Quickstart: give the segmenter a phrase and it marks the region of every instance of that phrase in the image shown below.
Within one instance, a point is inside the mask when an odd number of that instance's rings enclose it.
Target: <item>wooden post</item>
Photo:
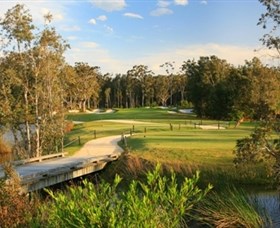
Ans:
[[[126,148],[127,146],[127,139],[125,135],[124,137],[124,144]]]
[[[80,146],[81,144],[81,139],[79,135],[78,137],[78,142]]]
[[[134,133],[135,131],[135,126],[133,124],[132,129]]]
[[[125,140],[124,137],[124,133],[122,131],[121,139],[122,143],[126,143],[123,141]]]
[[[144,133],[148,132],[147,131],[146,126],[144,129]]]
[[[173,126],[170,122],[170,130],[173,131]]]
[[[94,130],[94,138],[95,140],[97,136],[96,135],[96,130]]]

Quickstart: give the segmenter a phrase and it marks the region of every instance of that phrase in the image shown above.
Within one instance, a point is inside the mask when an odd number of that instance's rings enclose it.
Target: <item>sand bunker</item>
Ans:
[[[198,127],[205,130],[224,130],[225,128],[226,127],[211,125],[197,125],[197,127]]]

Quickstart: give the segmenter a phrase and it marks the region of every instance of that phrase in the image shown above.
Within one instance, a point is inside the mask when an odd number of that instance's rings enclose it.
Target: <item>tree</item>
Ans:
[[[100,69],[97,67],[92,67],[87,64],[87,63],[77,62],[79,63],[75,63],[75,69],[77,77],[75,86],[77,90],[76,96],[77,96],[79,104],[79,107],[84,113],[86,109],[86,102],[90,102],[90,98],[93,97],[93,99],[96,99],[99,95],[99,90],[100,88],[97,77],[99,73],[98,70]]]
[[[189,60],[182,65],[182,69],[185,74],[187,78],[187,95],[189,100],[194,106],[194,108],[198,116],[203,117],[221,118],[225,116],[217,117],[217,113],[216,110],[221,109],[221,104],[217,98],[220,98],[217,92],[221,92],[221,83],[228,77],[231,67],[226,61],[214,56],[209,57],[200,57],[197,62]],[[219,90],[216,89],[219,87]]]
[[[280,21],[280,2],[277,0],[259,0],[261,4],[263,4],[266,8],[266,12],[262,14],[260,18],[259,19],[258,25],[260,25],[265,29],[270,29],[270,31],[263,36],[260,40],[262,41],[263,45],[269,48],[269,49],[273,49],[277,51],[278,55],[279,58],[280,54],[280,39],[279,35]]]
[[[235,153],[236,153],[235,163],[238,165],[247,163],[268,161],[268,164],[271,164],[275,180],[280,183],[280,134],[279,118],[273,113],[267,113],[267,114],[258,127],[254,130],[250,136],[243,139],[237,141]],[[276,32],[280,26],[280,2],[276,0],[259,0],[266,8],[266,13],[262,14],[259,20],[258,25],[262,25],[265,30],[269,24],[270,27],[272,21],[272,26],[270,32],[265,34],[261,40],[264,46],[268,47],[270,49],[275,49],[278,53],[278,58],[280,55],[280,39]],[[270,73],[265,72],[265,75],[259,84],[261,86],[260,90],[264,90],[263,89],[264,84],[267,84],[266,77],[271,77]],[[276,71],[278,82],[275,88],[275,91],[279,91],[279,67]],[[270,94],[270,89],[274,87],[268,84],[269,88],[268,91]],[[264,99],[267,99],[267,95],[264,93]]]
[[[43,153],[51,153],[58,149],[58,142],[62,148],[63,140],[63,128],[64,122],[63,101],[62,103],[63,95],[62,82],[60,78],[61,73],[64,63],[63,53],[69,47],[64,41],[49,24],[52,18],[50,14],[46,15],[44,27],[41,31],[32,24],[32,17],[23,5],[16,5],[6,13],[4,18],[0,20],[1,30],[1,36],[7,40],[3,48],[3,59],[1,62],[2,69],[1,74],[1,80],[4,90],[0,91],[0,96],[4,98],[5,103],[0,105],[1,123],[13,131],[16,143],[13,151],[17,151],[17,155],[23,155],[27,157],[39,156]],[[21,140],[18,136],[18,132],[21,132]],[[21,126],[24,122],[24,128]]]
[[[160,103],[162,106],[166,106],[167,105],[167,101],[170,96],[169,89],[169,80],[167,76],[164,76],[160,75],[156,77],[155,78],[155,87],[156,93],[155,91],[155,96],[159,105]]]

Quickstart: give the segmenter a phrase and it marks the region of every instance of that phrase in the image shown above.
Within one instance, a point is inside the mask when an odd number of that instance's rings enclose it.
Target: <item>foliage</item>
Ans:
[[[198,173],[191,178],[186,178],[180,187],[177,183],[175,174],[173,173],[170,178],[160,175],[160,165],[152,172],[148,172],[146,176],[146,181],[132,181],[129,186],[127,192],[118,188],[121,178],[117,175],[113,185],[103,182],[97,186],[85,180],[83,183],[84,187],[75,187],[69,188],[68,193],[60,193],[56,194],[50,191],[48,191],[54,201],[41,208],[41,212],[45,218],[44,225],[50,227],[177,227],[185,224],[191,218],[193,207],[202,200],[212,187],[208,186],[204,191],[196,187],[199,177]]]
[[[17,152],[25,151],[25,157],[32,157],[55,151],[61,144],[64,132],[63,131],[64,110],[63,109],[63,82],[60,78],[64,63],[63,54],[68,47],[65,42],[50,24],[52,17],[50,14],[44,15],[45,23],[42,30],[38,30],[33,23],[32,17],[24,5],[17,4],[6,12],[5,16],[0,20],[1,32],[1,38],[6,41],[1,44],[2,56],[0,63],[1,68],[0,75],[0,97],[2,101],[0,105],[0,123],[12,131],[14,135],[15,143],[15,148],[19,148]]]
[[[4,163],[3,167],[9,179],[5,181],[4,179],[0,180],[0,227],[6,228],[19,227],[23,227],[31,221],[32,215],[35,211],[35,203],[30,201],[27,194],[21,193],[20,188],[20,181],[15,172],[9,163]]]
[[[275,49],[278,53],[279,56],[280,54],[280,39],[279,35],[280,15],[280,4],[278,0],[259,0],[266,8],[266,12],[262,14],[260,18],[259,19],[258,25],[260,25],[265,29],[270,29],[270,31],[264,35],[261,39],[264,45],[270,49]]]
[[[263,123],[252,132],[250,136],[242,139],[237,140],[235,152],[236,157],[234,161],[236,165],[265,162],[273,168],[273,172],[275,180],[278,181],[278,185],[280,182],[280,152],[279,127],[279,123],[276,119],[276,123],[271,120]]]
[[[253,228],[258,227],[264,227],[265,222],[261,216],[257,205],[252,205],[251,200],[244,191],[235,189],[234,187],[228,187],[221,192],[217,192],[213,191],[199,204],[197,209],[198,215],[201,219],[201,222],[218,228],[243,227]]]

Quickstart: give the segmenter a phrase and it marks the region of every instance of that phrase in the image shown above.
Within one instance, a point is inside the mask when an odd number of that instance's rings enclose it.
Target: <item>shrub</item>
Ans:
[[[53,201],[41,208],[41,217],[45,218],[43,225],[50,227],[177,227],[186,223],[192,217],[192,210],[195,205],[204,198],[211,188],[209,185],[204,191],[196,187],[199,177],[198,173],[191,178],[186,178],[184,182],[179,186],[177,183],[175,174],[173,172],[170,178],[160,175],[160,166],[157,166],[155,170],[146,174],[146,181],[132,181],[129,186],[127,191],[119,191],[118,186],[122,179],[117,174],[113,185],[104,182],[96,186],[87,181],[83,181],[84,187],[70,187],[67,193],[61,193],[55,194],[51,191],[48,191]]]
[[[71,131],[74,127],[74,123],[71,121],[65,121],[64,130],[65,133],[67,133]]]
[[[9,163],[3,164],[3,166],[8,178],[9,178],[9,183],[4,180],[0,180],[0,227],[6,228],[7,227],[11,228],[12,227],[23,227],[30,222],[32,217],[32,213],[35,209],[33,204],[28,198],[28,194],[21,193],[20,186],[20,181],[15,172]]]

